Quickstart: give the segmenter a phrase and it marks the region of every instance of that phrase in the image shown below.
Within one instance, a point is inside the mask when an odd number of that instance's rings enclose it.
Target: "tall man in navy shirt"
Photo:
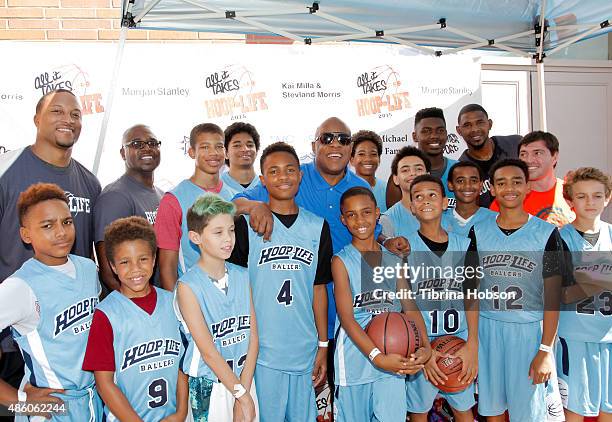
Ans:
[[[82,124],[82,113],[79,101],[70,90],[59,89],[46,94],[37,102],[34,122],[36,129],[36,138],[34,144],[0,155],[0,232],[3,238],[0,244],[0,284],[26,261],[33,256],[33,249],[21,241],[19,233],[20,226],[16,203],[20,193],[25,190],[32,184],[40,182],[55,183],[61,187],[68,198],[70,211],[73,217],[76,235],[72,253],[85,257],[91,257],[93,250],[93,209],[101,189],[100,183],[92,173],[72,157],[73,147],[79,138]],[[23,373],[23,362],[11,339],[0,331],[0,348],[2,355],[0,362],[0,379],[17,385]]]

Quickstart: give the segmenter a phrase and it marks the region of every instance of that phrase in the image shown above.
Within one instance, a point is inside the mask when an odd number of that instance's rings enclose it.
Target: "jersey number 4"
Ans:
[[[291,280],[289,279],[284,280],[282,285],[276,298],[278,303],[286,306],[290,306],[294,296],[291,295]]]
[[[153,381],[149,384],[148,391],[148,395],[152,400],[148,401],[148,406],[151,408],[156,408],[164,406],[168,400],[168,387],[167,382],[164,378],[160,378]]]

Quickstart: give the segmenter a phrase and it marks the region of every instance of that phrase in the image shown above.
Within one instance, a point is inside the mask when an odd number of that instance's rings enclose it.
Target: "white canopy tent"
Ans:
[[[588,38],[604,34],[612,30],[612,2],[600,0],[435,0],[378,1],[354,0],[319,1],[312,3],[296,0],[251,0],[247,2],[230,0],[124,0],[122,8],[122,29],[93,168],[95,174],[98,170],[123,52],[127,31],[140,29],[221,32],[246,34],[280,35],[301,43],[313,46],[322,42],[346,41],[394,43],[414,48],[422,54],[437,56],[452,54],[468,49],[501,50],[517,56],[532,58],[537,65],[541,129],[546,130],[544,67],[545,58],[572,44]]]

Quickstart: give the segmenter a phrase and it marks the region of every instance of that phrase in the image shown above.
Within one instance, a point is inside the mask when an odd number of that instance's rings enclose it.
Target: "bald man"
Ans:
[[[104,230],[107,225],[119,218],[134,216],[141,216],[147,219],[150,224],[154,224],[157,211],[163,192],[154,185],[154,172],[160,163],[160,142],[148,126],[140,124],[131,127],[124,132],[119,152],[125,164],[125,172],[120,178],[106,186],[100,195],[94,208],[95,240],[96,251],[98,259],[101,280],[108,290],[119,290],[119,282],[109,266],[104,247]]]

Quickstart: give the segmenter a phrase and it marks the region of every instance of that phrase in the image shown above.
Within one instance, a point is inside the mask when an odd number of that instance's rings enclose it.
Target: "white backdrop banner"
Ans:
[[[309,158],[316,126],[327,117],[336,116],[348,123],[353,132],[363,129],[377,131],[385,141],[379,176],[386,178],[390,172],[390,164],[394,154],[401,146],[413,144],[411,135],[415,113],[421,108],[435,106],[445,109],[449,136],[446,153],[451,157],[458,157],[465,146],[455,132],[458,111],[463,105],[480,101],[480,62],[469,56],[423,57],[406,48],[384,45],[362,45],[294,46],[190,43],[139,44],[127,42],[98,175],[103,186],[121,175],[124,167],[119,154],[122,131],[137,123],[148,124],[162,142],[162,163],[156,174],[156,184],[166,190],[193,172],[193,161],[186,155],[189,131],[197,123],[214,122],[223,128],[236,121],[245,121],[257,126],[264,146],[277,140],[291,143],[305,160]],[[73,156],[90,169],[93,164],[97,141],[108,96],[116,44],[3,42],[2,47],[3,65],[0,69],[0,153],[34,143],[35,129],[32,119],[37,101],[44,93],[57,88],[71,89],[81,101],[84,116],[82,132]]]

